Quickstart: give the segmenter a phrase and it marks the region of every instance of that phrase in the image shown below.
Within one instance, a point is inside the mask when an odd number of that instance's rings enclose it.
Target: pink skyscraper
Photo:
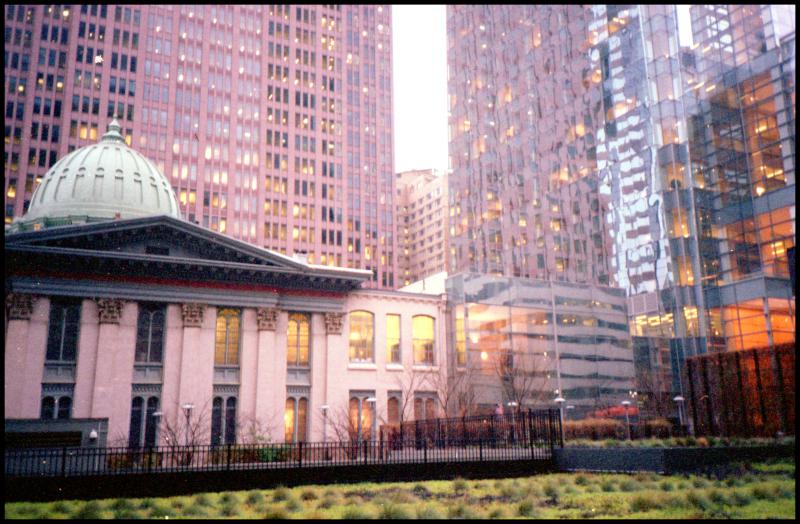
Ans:
[[[127,142],[152,159],[168,177],[178,197],[181,217],[239,239],[291,255],[305,255],[310,263],[374,270],[369,286],[391,288],[395,285],[394,188],[393,166],[391,13],[388,6],[275,5],[232,6],[10,5],[6,8],[4,69],[6,80],[5,224],[22,215],[41,176],[60,156],[95,141],[115,113]]]

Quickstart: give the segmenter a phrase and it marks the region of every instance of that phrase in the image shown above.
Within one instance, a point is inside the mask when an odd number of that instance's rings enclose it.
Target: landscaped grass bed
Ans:
[[[167,498],[128,499],[109,499],[94,501],[60,501],[48,503],[6,503],[5,518],[334,518],[581,518],[604,517],[629,518],[795,518],[795,464],[792,458],[753,464],[738,464],[721,469],[712,477],[692,475],[664,476],[652,473],[622,474],[560,473],[513,479],[504,479],[369,483],[324,486],[318,485],[234,492],[209,493]]]
[[[564,443],[566,447],[599,447],[612,448],[623,447],[646,448],[689,447],[753,447],[783,445],[795,445],[795,437],[771,438],[745,438],[691,437],[653,438],[631,440],[619,439],[603,439],[599,440],[585,439],[567,439]]]

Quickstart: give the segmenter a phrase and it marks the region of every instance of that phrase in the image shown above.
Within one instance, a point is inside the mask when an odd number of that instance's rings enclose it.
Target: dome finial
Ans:
[[[116,111],[112,117],[112,121],[108,124],[107,131],[103,136],[101,140],[104,141],[119,141],[124,142],[124,138],[121,133],[121,127],[117,119]]]

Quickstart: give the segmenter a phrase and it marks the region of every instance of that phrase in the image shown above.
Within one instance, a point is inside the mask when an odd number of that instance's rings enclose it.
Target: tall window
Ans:
[[[239,344],[240,334],[240,311],[235,309],[224,309],[220,308],[218,312],[216,326],[215,365],[238,365]]]
[[[414,354],[414,363],[434,364],[434,319],[429,316],[418,315],[412,318],[412,338]]]
[[[415,420],[433,419],[437,417],[436,400],[434,394],[428,393],[416,394],[414,405],[414,416]]]
[[[349,353],[351,362],[374,362],[374,317],[372,313],[365,311],[352,311],[350,315]]]
[[[158,424],[160,420],[155,414],[159,408],[159,398],[154,396],[145,399],[139,396],[132,398],[129,434],[129,448],[156,446]]]
[[[49,361],[75,362],[76,358],[81,305],[79,301],[53,299],[51,303],[46,358]]]
[[[287,364],[291,366],[308,366],[309,362],[310,330],[310,315],[302,313],[291,313],[289,317],[287,336]]]
[[[285,442],[289,443],[306,441],[307,435],[308,399],[304,397],[298,398],[290,397],[286,399],[284,420],[285,424]]]
[[[72,398],[69,396],[61,396],[59,397],[47,396],[42,399],[40,418],[44,420],[51,420],[55,418],[60,419],[69,419],[71,415]]]
[[[400,393],[394,394],[390,393],[387,402],[387,420],[389,424],[398,424],[401,422],[400,417],[401,404]]]
[[[368,440],[374,437],[375,430],[374,423],[375,418],[373,412],[375,402],[367,402],[368,398],[374,398],[374,392],[352,393],[349,402],[349,428],[351,439],[356,440]]]
[[[219,396],[214,398],[212,408],[211,445],[214,446],[224,444],[236,444],[236,411],[237,397],[231,397],[225,398]]]
[[[138,363],[162,363],[164,334],[165,310],[164,305],[149,304],[140,304],[137,328],[137,334],[135,360]]]
[[[386,357],[388,363],[401,363],[400,346],[400,315],[394,314],[387,314],[386,319],[386,335],[387,339],[386,344],[387,353]]]

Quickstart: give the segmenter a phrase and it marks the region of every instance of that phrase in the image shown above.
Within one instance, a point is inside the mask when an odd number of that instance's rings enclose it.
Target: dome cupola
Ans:
[[[39,223],[44,226],[72,224],[117,219],[127,219],[158,215],[164,215],[179,218],[179,209],[175,194],[169,182],[151,161],[125,143],[119,123],[114,119],[108,124],[108,130],[97,143],[80,148],[60,159],[44,176],[41,182],[33,193],[27,213],[20,220],[21,229],[27,229],[26,224]]]

